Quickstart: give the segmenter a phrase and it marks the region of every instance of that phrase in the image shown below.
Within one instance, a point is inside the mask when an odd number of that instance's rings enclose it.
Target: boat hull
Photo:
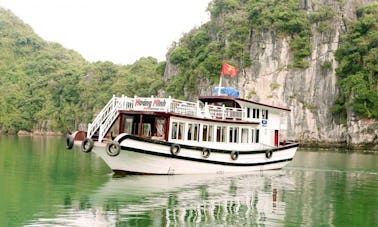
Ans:
[[[95,144],[93,151],[102,158],[105,162],[115,173],[122,174],[126,173],[171,175],[176,174],[202,174],[206,173],[213,174],[220,174],[280,169],[287,165],[293,158],[297,150],[298,144],[291,144],[270,149],[255,151],[241,151],[208,149],[209,155],[203,150],[204,148],[168,143],[147,141],[129,137],[126,137],[119,140],[119,147],[120,151],[118,155],[114,156],[109,155],[107,151],[108,147],[103,144]],[[178,154],[173,154],[172,147],[179,148]],[[235,158],[235,152],[237,157]]]

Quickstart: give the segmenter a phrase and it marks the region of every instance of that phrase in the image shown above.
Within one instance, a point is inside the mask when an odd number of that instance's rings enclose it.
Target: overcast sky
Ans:
[[[132,64],[141,57],[153,56],[160,61],[164,61],[166,52],[173,41],[177,41],[184,33],[189,32],[193,27],[198,27],[209,20],[209,14],[206,10],[210,0],[0,0],[0,6],[10,10],[33,28],[36,33],[44,39],[48,41],[58,42],[67,48],[76,50],[89,61],[103,61],[108,60],[118,64]]]

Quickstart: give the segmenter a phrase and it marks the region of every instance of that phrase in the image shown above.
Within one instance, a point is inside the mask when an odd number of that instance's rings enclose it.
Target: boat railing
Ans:
[[[91,122],[88,126],[87,137],[90,138],[95,134],[98,129],[99,131],[99,141],[101,141],[104,136],[104,135],[113,122],[118,116],[119,112],[117,111],[120,109],[121,105],[120,98],[118,97],[113,96],[112,98],[105,106],[95,118],[92,123]]]
[[[199,103],[192,102],[179,100],[175,99],[168,99],[169,101],[168,100],[170,107],[169,105],[169,110],[166,112],[171,112],[179,114],[192,116],[196,116],[198,115],[198,111]]]
[[[244,115],[244,113],[243,109],[239,108],[236,108],[221,106],[205,105],[205,109],[208,108],[210,117],[213,118],[221,119],[242,120]]]
[[[105,135],[110,128],[114,121],[118,116],[120,110],[143,111],[164,112],[190,116],[204,118],[228,120],[243,120],[245,115],[243,108],[235,108],[220,106],[209,105],[205,102],[205,106],[199,102],[192,102],[169,98],[143,97],[136,97],[132,98],[125,96],[118,97],[114,96],[112,98],[88,126],[88,130],[87,137],[90,138],[99,130],[99,136],[98,140],[101,142]]]

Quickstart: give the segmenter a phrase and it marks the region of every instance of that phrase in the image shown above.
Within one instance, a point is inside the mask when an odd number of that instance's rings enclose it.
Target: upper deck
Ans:
[[[260,124],[259,117],[251,117],[252,107],[260,108],[273,109],[279,111],[289,111],[289,109],[271,106],[257,103],[242,99],[225,96],[209,96],[201,98],[196,102],[185,101],[171,98],[143,97],[129,97],[123,96],[119,97],[113,96],[112,98],[96,117],[92,123],[88,126],[88,136],[91,137],[100,128],[100,139],[118,116],[120,111],[128,111],[159,112],[170,113],[178,115],[188,116],[200,119],[215,119],[219,121],[226,120],[229,122],[235,121],[235,123],[242,122],[240,121]],[[262,116],[264,120],[267,119],[267,110],[266,112],[266,116]]]
[[[113,97],[115,105],[119,104],[119,110],[134,111],[146,111],[170,113],[200,118],[242,121],[256,121],[249,117],[248,118],[247,110],[248,104],[251,104],[263,107],[286,111],[291,111],[289,109],[262,104],[243,99],[224,96],[210,96],[202,97],[196,102],[185,101],[171,98],[143,97],[136,97],[132,98],[124,96],[120,97]]]

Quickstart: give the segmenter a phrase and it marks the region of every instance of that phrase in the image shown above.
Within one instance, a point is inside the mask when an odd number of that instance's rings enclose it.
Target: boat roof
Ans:
[[[206,102],[209,103],[216,103],[214,102],[227,103],[234,102],[243,107],[246,103],[255,105],[262,106],[269,108],[281,110],[286,111],[291,111],[289,108],[283,107],[274,106],[261,103],[246,99],[231,97],[233,96],[219,95],[213,95],[211,96],[200,96],[199,99],[201,101],[204,103]]]

